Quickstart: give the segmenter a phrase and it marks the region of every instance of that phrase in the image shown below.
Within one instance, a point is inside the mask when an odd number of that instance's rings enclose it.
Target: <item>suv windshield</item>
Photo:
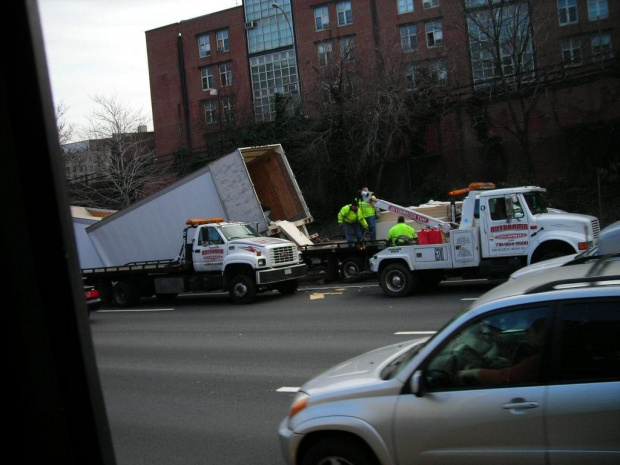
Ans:
[[[240,224],[234,225],[222,226],[221,230],[227,240],[251,237],[262,237],[259,233],[255,231],[252,227],[247,224]]]
[[[532,214],[548,213],[547,207],[545,202],[540,192],[531,192],[523,194],[523,195]]]

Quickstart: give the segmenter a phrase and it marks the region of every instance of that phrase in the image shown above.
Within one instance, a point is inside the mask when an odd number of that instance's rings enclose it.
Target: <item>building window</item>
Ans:
[[[516,3],[505,9],[500,19],[490,11],[482,11],[472,14],[468,19],[468,31],[474,86],[494,85],[497,81],[503,82],[528,81],[534,78],[534,60],[529,15],[527,4],[520,4]]]
[[[558,0],[558,6],[559,24],[562,25],[576,24],[578,21],[577,9],[576,0]]]
[[[221,30],[216,33],[217,45],[217,53],[226,52],[230,51],[229,46],[229,37],[228,30]]]
[[[588,15],[590,21],[595,21],[601,19],[605,19],[609,17],[608,6],[607,0],[588,0]]]
[[[299,83],[296,64],[296,58],[294,50],[289,50],[250,58],[254,110],[257,121],[273,121],[276,112],[274,95],[277,93],[298,98],[299,94]]]
[[[332,42],[325,42],[317,45],[317,48],[319,60],[319,64],[321,67],[325,67],[331,64],[332,60]]]
[[[578,38],[570,38],[562,40],[562,60],[565,66],[577,66],[582,64],[582,53],[581,40]]]
[[[347,37],[340,39],[339,43],[341,56],[342,61],[351,61],[355,59],[355,41],[354,37]]]
[[[276,49],[282,47],[293,45],[293,29],[294,25],[291,18],[291,4],[289,1],[283,2],[274,2],[281,5],[281,9],[272,7],[273,1],[259,0],[245,0],[246,21],[250,21],[250,28],[246,22],[247,45],[249,53],[253,54],[258,52]]]
[[[592,37],[591,39],[591,43],[592,61],[596,62],[611,59],[613,56],[611,38],[611,34],[600,34]]]
[[[413,0],[397,0],[398,10],[398,14],[402,14],[412,12],[414,11],[414,7]]]
[[[400,26],[401,42],[403,51],[408,52],[417,50],[418,46],[417,29],[415,25],[409,25],[405,26]]]
[[[428,66],[429,73],[429,77],[431,84],[436,85],[443,85],[447,84],[448,80],[448,74],[446,61],[443,59],[437,59],[430,62]]]
[[[203,91],[208,90],[214,88],[214,79],[213,68],[211,67],[207,67],[209,68],[204,68],[201,70],[202,86]]]
[[[320,7],[314,8],[315,26],[316,31],[319,31],[330,28],[329,11],[327,6]]]
[[[439,0],[423,0],[423,9],[427,9],[437,7],[439,6]]]
[[[209,35],[202,35],[198,37],[199,54],[200,58],[204,58],[205,57],[210,56],[211,52],[210,47],[210,40]]]
[[[351,1],[344,1],[346,2],[341,2],[337,4],[337,8],[338,26],[343,26],[347,25],[352,24],[353,20],[352,21],[352,16]]]
[[[209,101],[204,103],[205,121],[208,124],[212,124],[217,122],[217,105],[216,101]]]
[[[409,91],[416,89],[416,79],[418,71],[418,64],[411,63],[407,65],[405,72],[406,84],[406,89]]]
[[[234,114],[235,104],[233,96],[226,96],[221,98],[221,108],[223,117],[226,122],[234,122]]]
[[[222,87],[231,86],[233,82],[232,69],[232,65],[233,64],[229,63],[219,65],[220,78],[220,82]]]
[[[442,26],[441,21],[433,21],[425,24],[425,28],[428,47],[435,47],[439,46],[443,44],[443,37]]]

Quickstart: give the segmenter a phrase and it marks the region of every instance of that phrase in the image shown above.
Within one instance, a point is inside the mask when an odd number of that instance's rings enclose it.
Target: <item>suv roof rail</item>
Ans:
[[[524,294],[533,294],[557,290],[575,288],[609,286],[620,285],[620,275],[613,275],[609,276],[591,276],[552,281],[529,289]]]

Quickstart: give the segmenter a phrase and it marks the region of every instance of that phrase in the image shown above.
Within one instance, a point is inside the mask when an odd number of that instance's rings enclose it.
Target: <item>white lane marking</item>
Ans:
[[[394,333],[396,335],[429,335],[436,334],[437,331],[402,331]]]
[[[158,312],[171,311],[175,311],[175,309],[173,308],[164,308],[162,309],[125,309],[103,310],[99,310],[95,312],[98,313],[112,313],[133,312]]]
[[[282,387],[278,389],[275,391],[277,392],[294,393],[299,391],[300,387]]]

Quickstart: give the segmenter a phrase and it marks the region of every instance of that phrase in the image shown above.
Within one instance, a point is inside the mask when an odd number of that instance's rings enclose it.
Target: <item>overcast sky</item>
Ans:
[[[39,9],[53,97],[56,106],[62,103],[66,108],[66,122],[85,127],[86,116],[96,107],[91,98],[96,95],[115,97],[132,109],[141,111],[149,120],[149,130],[153,130],[145,35],[145,31],[232,7],[242,4],[240,0],[38,0]]]

